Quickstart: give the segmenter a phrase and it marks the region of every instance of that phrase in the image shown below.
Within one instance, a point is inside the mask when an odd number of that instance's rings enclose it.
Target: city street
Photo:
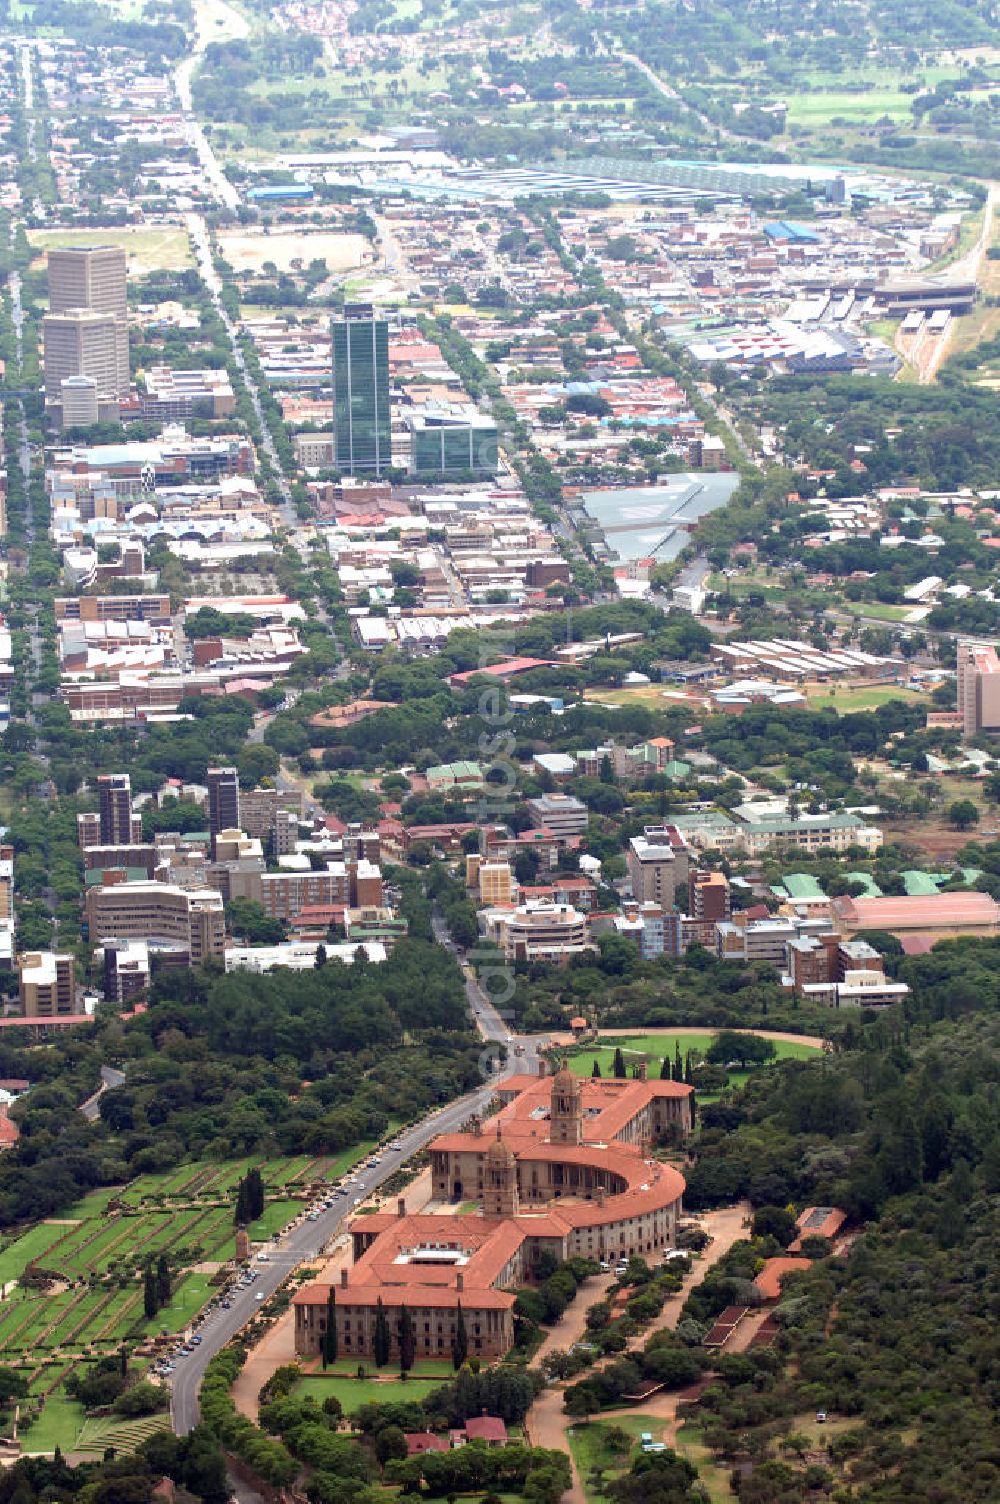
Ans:
[[[320,1214],[318,1221],[301,1220],[281,1242],[270,1245],[268,1263],[253,1262],[259,1276],[252,1286],[234,1291],[230,1310],[216,1308],[199,1330],[202,1340],[192,1353],[179,1357],[172,1381],[171,1419],[175,1432],[185,1434],[197,1424],[200,1415],[198,1392],[209,1361],[259,1312],[260,1308],[299,1264],[314,1260],[342,1232],[351,1213],[437,1135],[458,1130],[472,1114],[484,1111],[502,1075],[537,1071],[540,1050],[546,1043],[545,1036],[513,1038],[506,1067],[499,1075],[471,1093],[427,1114],[419,1123],[395,1136],[400,1148],[379,1150],[380,1164],[371,1171],[358,1167],[364,1178],[364,1189],[354,1187],[348,1197],[339,1197],[334,1207]],[[466,997],[478,1031],[487,1044],[504,1044],[511,1032],[481,987],[466,970]],[[435,937],[449,948],[453,948],[443,919],[433,916]],[[525,1053],[516,1057],[513,1052],[519,1044]]]

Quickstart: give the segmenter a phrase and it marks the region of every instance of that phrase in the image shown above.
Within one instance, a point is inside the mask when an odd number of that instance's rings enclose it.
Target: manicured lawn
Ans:
[[[263,1215],[248,1226],[251,1239],[258,1241],[271,1237],[276,1233],[302,1209],[302,1200],[281,1199],[268,1202],[265,1206]]]
[[[173,1333],[185,1328],[211,1297],[213,1291],[208,1275],[194,1273],[185,1276],[175,1288],[169,1305],[162,1308],[146,1325],[148,1331],[157,1332],[164,1330]]]
[[[365,1404],[373,1402],[383,1403],[405,1400],[418,1402],[442,1384],[443,1378],[422,1379],[418,1378],[405,1380],[389,1378],[383,1380],[339,1378],[324,1378],[319,1375],[303,1378],[296,1387],[296,1394],[311,1396],[320,1402],[332,1394],[338,1398],[346,1414],[352,1413]]]
[[[82,1405],[64,1396],[56,1395],[46,1401],[42,1414],[23,1436],[22,1445],[26,1453],[38,1452],[52,1453],[58,1445],[64,1453],[72,1450],[84,1421],[84,1409]]]
[[[712,1043],[712,1036],[679,1032],[660,1035],[621,1035],[621,1046],[627,1066],[638,1063],[639,1057],[647,1057],[654,1063],[673,1056],[678,1043],[683,1058],[689,1051],[703,1054]],[[592,1074],[594,1060],[598,1060],[603,1078],[612,1076],[616,1044],[612,1042],[595,1047],[588,1047],[580,1053],[571,1055],[568,1061],[570,1069],[577,1075],[588,1076]],[[774,1041],[777,1058],[808,1058],[816,1053],[815,1047],[800,1042]],[[730,1077],[740,1076],[743,1072],[732,1072]]]
[[[0,1253],[0,1283],[6,1283],[17,1279],[29,1262],[40,1257],[68,1228],[46,1224],[40,1224],[24,1234]]]

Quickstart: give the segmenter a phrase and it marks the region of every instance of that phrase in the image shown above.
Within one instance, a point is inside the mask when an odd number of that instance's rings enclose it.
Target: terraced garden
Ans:
[[[152,1339],[183,1331],[211,1297],[214,1270],[235,1257],[234,1208],[238,1181],[255,1165],[263,1177],[267,1199],[262,1217],[248,1228],[252,1240],[260,1242],[280,1230],[300,1209],[316,1184],[337,1179],[372,1150],[367,1142],[337,1156],[302,1156],[261,1161],[249,1158],[224,1164],[192,1163],[167,1172],[142,1176],[124,1188],[92,1192],[59,1218],[40,1223],[0,1246],[0,1362],[20,1370],[29,1382],[29,1403],[22,1410],[21,1432],[26,1451],[52,1451],[57,1444],[66,1452],[101,1455],[109,1444],[123,1451],[166,1422],[164,1415],[127,1423],[113,1416],[86,1417],[83,1408],[65,1393],[64,1383],[72,1368],[127,1347],[136,1372],[146,1368]],[[166,1255],[172,1278],[171,1300],[150,1319],[144,1315],[142,1273],[146,1262]]]

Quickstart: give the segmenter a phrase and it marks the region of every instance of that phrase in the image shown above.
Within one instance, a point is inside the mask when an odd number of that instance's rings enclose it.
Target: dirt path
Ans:
[[[713,1240],[697,1260],[677,1293],[669,1298],[656,1319],[629,1343],[628,1350],[640,1349],[655,1331],[675,1326],[685,1302],[693,1287],[701,1283],[708,1271],[728,1252],[735,1242],[748,1234],[749,1203],[740,1204],[705,1214],[698,1220]],[[525,1424],[527,1435],[533,1445],[561,1451],[570,1456],[572,1481],[570,1489],[563,1495],[563,1504],[587,1504],[586,1495],[572,1459],[567,1434],[575,1421],[562,1409],[566,1383],[551,1385],[541,1393],[529,1411]],[[631,1413],[664,1418],[672,1436],[676,1433],[676,1407],[683,1394],[657,1396]],[[568,1347],[571,1342],[564,1319],[554,1330],[559,1337],[558,1348]],[[584,1290],[584,1305],[593,1304]],[[579,1378],[594,1370],[586,1370]],[[612,1418],[623,1412],[615,1411]]]

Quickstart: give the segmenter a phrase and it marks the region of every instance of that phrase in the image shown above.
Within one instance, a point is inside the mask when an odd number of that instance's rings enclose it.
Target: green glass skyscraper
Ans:
[[[332,348],[336,466],[344,474],[379,475],[392,464],[387,321],[375,318],[371,305],[345,304],[343,317],[332,324]]]

